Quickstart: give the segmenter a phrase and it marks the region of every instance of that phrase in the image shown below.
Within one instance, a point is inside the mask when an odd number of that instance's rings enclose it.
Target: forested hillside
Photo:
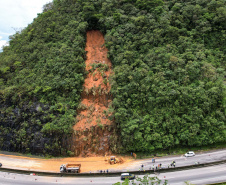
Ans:
[[[58,155],[65,155],[70,153],[70,141],[73,132],[72,127],[76,122],[77,109],[81,99],[82,86],[86,75],[84,62],[86,58],[85,46],[86,42],[86,31],[91,30],[100,30],[105,36],[105,44],[109,51],[107,56],[112,61],[114,74],[110,77],[111,93],[113,97],[113,119],[117,126],[119,137],[117,147],[118,152],[138,151],[143,152],[154,152],[160,149],[171,149],[178,146],[202,146],[226,141],[225,123],[226,119],[225,63],[226,44],[226,2],[222,0],[191,0],[187,1],[163,0],[56,0],[44,6],[43,12],[33,22],[20,32],[10,37],[10,46],[6,46],[0,54],[0,146],[1,150]]]

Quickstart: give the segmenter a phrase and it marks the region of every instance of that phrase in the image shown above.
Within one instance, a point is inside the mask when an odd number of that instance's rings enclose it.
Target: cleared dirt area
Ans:
[[[123,158],[125,162],[122,164],[118,164],[110,165],[106,160],[105,162],[105,157],[89,157],[85,158],[81,157],[59,158],[49,159],[43,159],[28,157],[0,154],[0,161],[3,165],[3,167],[17,169],[40,171],[44,171],[59,172],[59,169],[61,164],[72,163],[77,163],[81,164],[81,173],[86,172],[101,170],[119,169],[122,169],[136,161],[131,157],[123,157]]]

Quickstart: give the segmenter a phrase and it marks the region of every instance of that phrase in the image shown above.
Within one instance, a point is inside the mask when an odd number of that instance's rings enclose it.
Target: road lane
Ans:
[[[221,150],[208,152],[204,153],[196,154],[196,156],[192,157],[184,157],[183,155],[179,156],[162,157],[156,158],[156,162],[152,164],[152,160],[151,158],[142,160],[138,159],[130,163],[125,167],[121,169],[115,168],[109,168],[107,169],[111,172],[116,172],[120,171],[124,172],[131,171],[138,171],[142,164],[144,165],[144,170],[147,170],[154,166],[156,167],[157,165],[161,163],[163,167],[168,167],[168,165],[173,162],[171,161],[176,161],[176,165],[177,167],[190,165],[194,165],[196,161],[197,162],[201,163],[200,164],[219,161],[224,160],[226,160],[226,148],[225,150]],[[12,158],[14,157],[0,155],[0,161],[3,165],[4,167],[8,168],[12,168],[26,170],[32,170],[32,167],[36,168],[42,166],[41,161],[31,160],[31,161],[27,158],[22,159],[18,158]],[[47,170],[44,168],[40,168],[42,172]],[[98,172],[100,171],[98,170],[92,170],[93,173]]]
[[[113,177],[91,177],[87,178],[83,177],[84,178],[78,177],[71,178],[61,177],[49,177],[39,176],[25,175],[9,173],[4,172],[0,172],[0,185],[42,185],[40,184],[51,185],[55,184],[70,185],[74,184],[79,185],[89,185],[93,184],[98,185],[111,185],[117,182],[122,182],[119,176]],[[194,184],[200,185],[209,183],[226,181],[226,164],[222,164],[220,165],[207,167],[203,168],[180,171],[163,173],[156,176],[162,180],[167,179],[171,185],[183,185],[185,181],[189,181]],[[148,175],[152,177],[157,175]],[[138,176],[143,178],[143,175]]]
[[[172,162],[173,161],[175,161],[177,167],[192,165],[193,165],[197,162],[201,163],[199,164],[214,162],[219,161],[226,160],[226,150],[221,150],[219,151],[215,151],[206,153],[198,154],[192,157],[184,157],[183,155],[179,156],[167,157],[156,158],[155,163],[152,163],[152,159],[138,160],[136,161],[138,162],[133,163],[120,171],[124,171],[122,172],[131,171],[138,171],[142,164],[144,165],[144,170],[147,170],[153,167],[154,164],[154,167],[158,166],[158,164],[162,163],[162,166],[167,168]],[[109,169],[112,171],[118,171],[115,169]]]

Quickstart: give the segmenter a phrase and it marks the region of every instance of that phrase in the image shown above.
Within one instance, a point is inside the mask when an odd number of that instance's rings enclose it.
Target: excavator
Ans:
[[[109,160],[108,158],[108,163],[112,165],[113,164],[119,163],[123,163],[124,161],[120,156],[119,160],[118,158],[115,157],[117,156],[110,156]]]

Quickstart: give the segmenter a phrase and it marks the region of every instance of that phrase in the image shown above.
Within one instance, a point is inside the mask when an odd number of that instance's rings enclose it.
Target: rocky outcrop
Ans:
[[[55,155],[59,154],[59,150],[46,150],[45,145],[51,145],[54,139],[51,135],[44,135],[41,131],[43,126],[51,120],[48,116],[49,110],[49,105],[44,105],[39,102],[34,102],[33,104],[25,103],[19,106],[12,108],[12,104],[10,99],[5,100],[7,101],[0,100],[0,116],[1,120],[0,127],[0,149],[5,151],[26,153],[37,154],[41,154],[40,155],[44,154]]]

